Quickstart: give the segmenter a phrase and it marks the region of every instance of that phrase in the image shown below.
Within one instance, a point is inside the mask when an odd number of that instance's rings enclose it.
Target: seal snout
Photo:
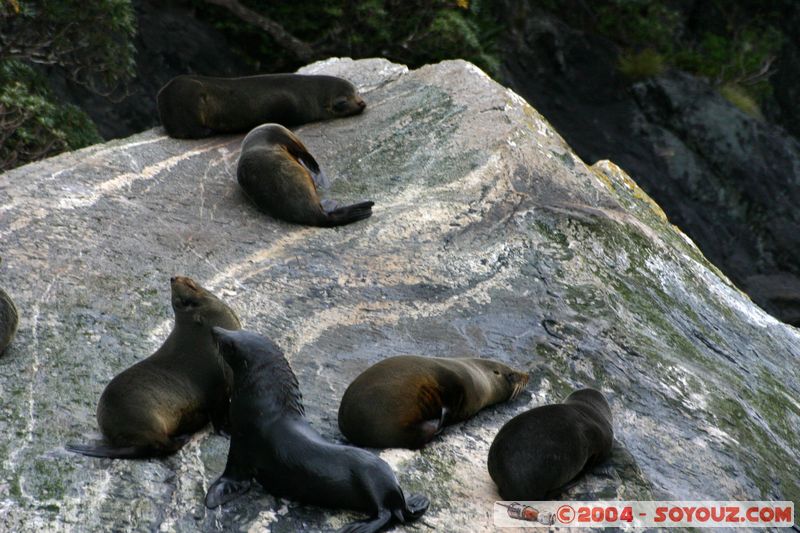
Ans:
[[[513,372],[507,375],[507,379],[512,387],[512,391],[509,400],[514,400],[527,385],[529,381],[529,374],[522,372]]]
[[[188,277],[182,276],[174,276],[170,278],[171,285],[175,286],[176,285],[181,285],[186,287],[194,291],[199,291],[199,287],[194,280]]]
[[[359,110],[359,112],[363,111],[366,107],[366,103],[360,96],[356,96],[356,104]]]

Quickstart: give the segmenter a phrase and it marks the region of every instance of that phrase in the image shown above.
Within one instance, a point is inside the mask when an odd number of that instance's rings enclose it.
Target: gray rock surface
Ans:
[[[424,520],[439,531],[489,531],[496,492],[485,466],[488,447],[500,425],[524,409],[563,399],[574,387],[592,385],[605,391],[614,412],[617,441],[613,458],[570,489],[571,499],[800,499],[800,363],[800,334],[762,311],[715,269],[637,185],[611,162],[586,166],[531,106],[466,62],[450,61],[412,71],[380,60],[332,60],[306,69],[346,76],[365,89],[368,109],[358,117],[303,126],[297,131],[333,182],[327,195],[345,203],[369,198],[377,202],[372,219],[337,229],[306,228],[278,222],[258,212],[242,195],[234,179],[240,136],[188,141],[169,139],[158,129],[22,167],[0,176],[0,282],[17,302],[21,320],[17,338],[0,360],[0,530],[241,531],[315,531],[344,524],[357,516],[280,501],[256,489],[221,510],[206,511],[201,497],[223,468],[229,441],[205,431],[172,458],[141,461],[98,460],[66,453],[64,442],[98,436],[94,414],[97,398],[112,376],[155,350],[171,327],[168,278],[176,273],[191,276],[220,295],[239,313],[245,327],[267,334],[282,346],[298,375],[310,421],[325,437],[340,440],[335,411],[346,386],[362,369],[386,356],[407,353],[493,357],[531,372],[531,382],[522,397],[449,428],[423,451],[381,451],[407,490],[429,494],[433,505]]]

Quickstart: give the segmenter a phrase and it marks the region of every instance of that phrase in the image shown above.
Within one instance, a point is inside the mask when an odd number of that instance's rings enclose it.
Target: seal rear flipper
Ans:
[[[131,459],[157,457],[169,455],[179,450],[184,444],[190,440],[192,434],[185,434],[171,438],[165,446],[144,446],[140,445],[122,446],[114,446],[109,443],[102,441],[96,441],[90,444],[66,444],[65,449],[72,452],[92,457],[109,458],[120,458]]]
[[[376,517],[369,519],[352,523],[344,526],[337,531],[337,533],[377,533],[389,525],[392,518],[392,513],[387,509],[381,509]]]
[[[402,512],[404,522],[408,522],[418,520],[426,512],[429,507],[430,503],[429,499],[425,496],[421,494],[411,494],[406,500],[405,508]]]
[[[247,492],[251,487],[251,480],[239,480],[231,478],[225,478],[224,476],[219,478],[212,484],[207,493],[204,502],[207,508],[211,509],[228,502]]]
[[[115,447],[105,443],[99,442],[94,444],[66,444],[64,448],[68,451],[92,457],[107,458],[127,458],[131,459],[151,457],[157,455],[151,447],[136,446],[120,447]]]
[[[344,225],[368,218],[372,215],[372,207],[375,203],[371,201],[367,201],[347,206],[338,208],[325,212],[325,217],[320,225],[327,227],[331,227]]]

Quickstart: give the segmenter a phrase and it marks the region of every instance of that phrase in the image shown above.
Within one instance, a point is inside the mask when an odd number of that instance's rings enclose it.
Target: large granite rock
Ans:
[[[223,469],[229,441],[207,432],[197,435],[182,451],[167,459],[136,461],[90,459],[64,452],[63,443],[96,436],[95,402],[111,377],[158,347],[171,327],[168,278],[176,273],[192,276],[231,303],[246,327],[267,334],[283,346],[299,378],[310,422],[329,439],[342,439],[336,424],[337,404],[347,384],[365,367],[389,355],[408,353],[494,357],[532,373],[529,389],[513,403],[497,406],[447,430],[423,451],[381,451],[408,490],[428,493],[433,505],[423,520],[440,531],[489,531],[496,491],[485,467],[487,450],[499,426],[523,409],[563,399],[575,386],[601,387],[613,407],[617,441],[612,459],[569,490],[570,499],[800,499],[800,401],[800,334],[761,311],[714,268],[638,186],[611,162],[586,166],[535,109],[467,63],[451,61],[410,71],[382,60],[331,60],[305,69],[348,77],[363,89],[369,106],[362,116],[304,126],[297,131],[333,180],[328,196],[347,202],[371,198],[377,203],[372,219],[337,229],[306,228],[278,222],[258,212],[243,196],[234,179],[240,136],[186,142],[165,137],[161,128],[22,167],[0,176],[0,282],[16,300],[22,319],[17,339],[0,361],[0,529],[13,531],[113,529],[118,531],[317,530],[339,526],[357,516],[277,500],[256,489],[221,510],[206,511],[201,500],[209,484]]]

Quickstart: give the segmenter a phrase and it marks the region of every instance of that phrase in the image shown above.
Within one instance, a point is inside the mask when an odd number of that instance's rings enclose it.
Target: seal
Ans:
[[[587,469],[610,457],[613,441],[612,414],[607,401],[599,391],[589,388],[574,391],[563,403],[541,406],[525,412],[513,418],[500,429],[490,448],[488,456],[488,470],[503,499],[537,501],[557,497],[565,485]]]
[[[465,420],[487,406],[515,398],[528,383],[527,373],[517,371],[497,361],[477,358],[445,358],[405,355],[387,358],[370,367],[356,378],[345,391],[338,412],[339,427],[346,438],[355,445],[379,448],[400,447],[415,449],[423,447],[427,443],[447,425]]]
[[[289,130],[278,124],[266,124],[253,129],[243,140],[237,171],[237,179],[243,190],[261,210],[274,217],[293,223],[326,227],[348,224],[371,216],[374,203],[369,201],[337,208],[336,202],[328,200],[321,202],[317,192],[317,186],[324,186],[326,179],[317,162],[300,140]]]
[[[2,355],[7,347],[12,341],[16,333],[19,319],[16,307],[10,296],[0,287],[0,355]],[[2,258],[0,258],[0,263],[2,262]]]
[[[216,327],[212,330],[222,355],[233,371],[234,383],[230,406],[231,442],[224,473],[209,488],[205,501],[207,507],[214,508],[231,500],[249,490],[253,478],[267,491],[275,496],[331,508],[344,508],[371,514],[369,519],[346,525],[340,532],[376,532],[388,526],[394,521],[405,523],[420,518],[430,505],[428,499],[421,495],[411,495],[406,498],[390,466],[375,455],[365,450],[325,441],[307,422],[297,379],[279,347],[265,337],[245,330],[231,331]]]
[[[14,337],[18,326],[18,313],[14,303],[10,296],[0,287],[0,354],[1,356]]]
[[[243,133],[263,123],[276,122],[290,127],[315,121],[351,116],[362,112],[367,105],[352,84],[344,79],[326,75],[269,74],[248,77],[228,78],[182,75],[174,78],[162,87],[157,95],[157,106],[161,122],[169,135],[178,138],[202,138],[218,133]]]
[[[238,330],[240,323],[235,313],[221,300],[188,277],[172,277],[171,282],[171,301],[175,316],[174,327],[166,340],[156,352],[125,370],[111,380],[102,393],[97,408],[97,420],[101,431],[107,441],[88,445],[69,444],[65,447],[70,451],[96,457],[135,458],[167,455],[180,449],[194,433],[206,425],[210,419],[218,431],[225,427],[232,376],[231,370],[220,357],[210,329],[216,325]]]

